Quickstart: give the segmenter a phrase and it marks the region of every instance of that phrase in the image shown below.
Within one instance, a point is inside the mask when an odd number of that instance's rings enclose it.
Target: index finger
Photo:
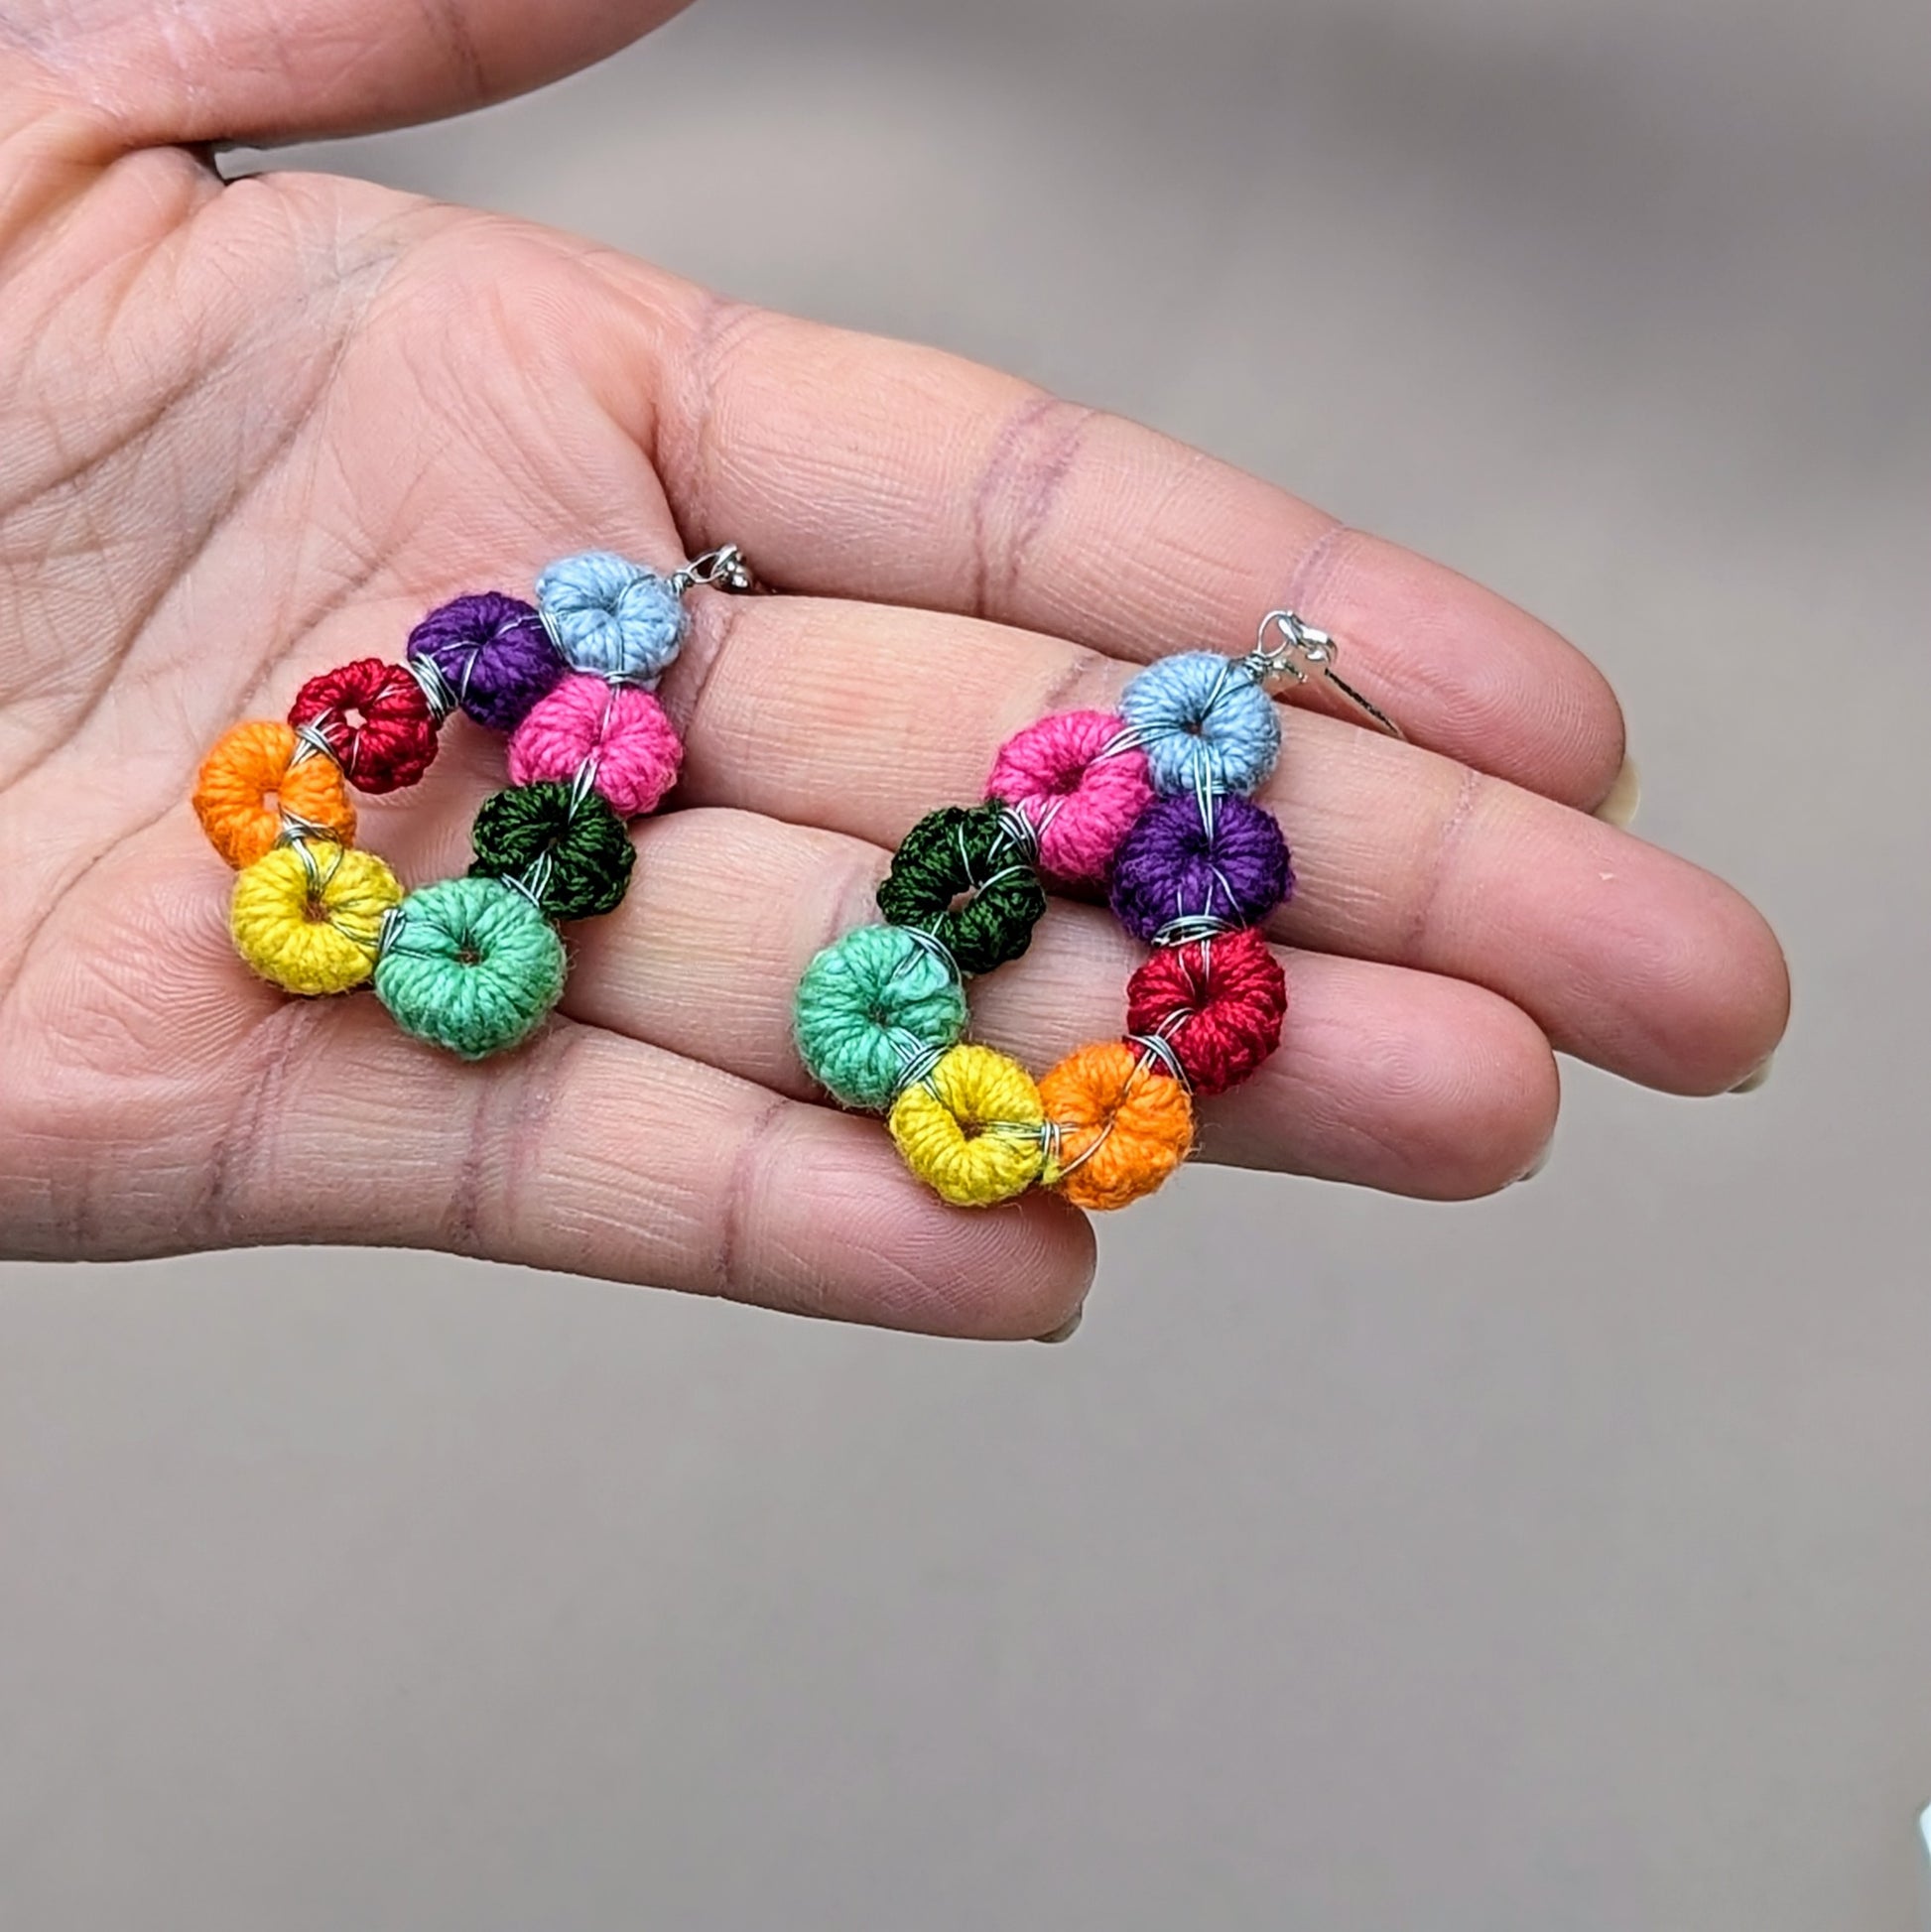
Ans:
[[[648,277],[660,379],[648,441],[686,538],[741,540],[785,589],[962,612],[1063,637],[1134,662],[1193,646],[1240,649],[1265,611],[1287,605],[1343,642],[1346,674],[1393,714],[1413,739],[1463,762],[1586,811],[1605,799],[1623,761],[1622,714],[1603,674],[1547,626],[1453,571],[1343,524],[1283,490],[1132,422],[1059,401],[1022,382],[943,353],[731,306]]]

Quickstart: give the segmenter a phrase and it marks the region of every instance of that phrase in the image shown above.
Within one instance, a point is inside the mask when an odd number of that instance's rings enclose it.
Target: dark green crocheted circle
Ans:
[[[878,909],[891,924],[922,927],[948,949],[963,974],[982,973],[1022,956],[1046,907],[1046,896],[1029,849],[1015,838],[1011,814],[995,803],[972,808],[945,807],[925,817],[903,840],[877,893]]]
[[[531,888],[545,916],[560,923],[600,915],[615,909],[625,894],[634,862],[634,848],[623,824],[600,795],[564,782],[544,782],[500,791],[486,800],[476,816],[471,834],[475,854],[470,876],[522,878]]]

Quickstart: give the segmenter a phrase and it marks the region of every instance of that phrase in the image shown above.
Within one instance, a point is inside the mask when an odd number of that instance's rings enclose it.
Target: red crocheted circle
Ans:
[[[372,658],[355,661],[313,679],[303,686],[288,715],[291,726],[307,727],[325,742],[347,781],[364,793],[383,794],[412,785],[420,780],[438,752],[437,726],[426,695],[414,676],[403,666]],[[360,722],[352,721],[349,712],[359,713]]]
[[[1158,951],[1133,974],[1128,986],[1128,1030],[1134,1034],[1165,1036],[1197,1095],[1221,1094],[1250,1077],[1278,1046],[1288,1003],[1286,974],[1257,929],[1245,928],[1215,937]]]

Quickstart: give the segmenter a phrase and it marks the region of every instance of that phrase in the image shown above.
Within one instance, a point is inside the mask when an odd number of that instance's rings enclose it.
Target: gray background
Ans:
[[[328,163],[586,229],[766,302],[950,344],[1161,424],[1491,581],[1572,631],[1620,683],[1647,788],[1641,829],[1743,883],[1788,939],[1800,1002],[1793,1036],[1761,1095],[1692,1105],[1573,1070],[1556,1164],[1492,1204],[1442,1210],[1254,1177],[1198,1173],[1106,1235],[1088,1329],[1063,1351],[931,1345],[435,1258],[311,1252],[81,1271],[0,1268],[0,1922],[11,1932],[837,1928],[1878,1928],[1923,1922],[1916,1812],[1931,1796],[1931,1303],[1927,1287],[1926,505],[1931,26],[1921,5],[1794,0],[709,0],[641,51],[525,106],[331,152]]]

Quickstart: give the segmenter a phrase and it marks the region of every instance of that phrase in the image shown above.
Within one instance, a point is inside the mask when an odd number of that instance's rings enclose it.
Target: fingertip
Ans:
[[[1465,1200],[1489,1195],[1517,1179],[1538,1161],[1553,1134],[1561,1096],[1556,1059],[1539,1026],[1507,998],[1456,978],[1370,963],[1299,953],[1289,961],[1295,996],[1281,1050],[1249,1087],[1213,1104],[1210,1131],[1217,1152],[1242,1164],[1304,1173],[1420,1199]]]
[[[1667,1091],[1698,1097],[1753,1089],[1786,1032],[1793,998],[1788,965],[1779,941],[1763,915],[1737,891],[1711,875],[1696,872],[1705,903],[1694,941],[1681,960],[1673,999],[1662,1004],[1656,1031],[1670,1076],[1654,1082]]]
[[[1373,676],[1376,696],[1419,743],[1567,805],[1592,811],[1610,793],[1625,758],[1625,726],[1621,708],[1606,676],[1585,654],[1542,620],[1449,569],[1381,539],[1363,536],[1330,566],[1319,608],[1337,634],[1371,640],[1355,661],[1363,679]]]
[[[1561,965],[1567,992],[1561,1014],[1542,1014],[1557,1045],[1661,1092],[1693,1096],[1727,1092],[1755,1071],[1782,1038],[1790,1008],[1790,981],[1781,947],[1763,915],[1742,894],[1695,864],[1605,824],[1574,820],[1540,826],[1518,848],[1518,860],[1539,879],[1551,914],[1537,939],[1551,966]]]
[[[793,1203],[782,1219],[766,1223],[776,1244],[755,1262],[759,1279],[740,1280],[731,1291],[811,1313],[907,1332],[984,1341],[1026,1341],[1063,1326],[1083,1305],[1094,1281],[1097,1250],[1089,1221],[1057,1196],[1038,1191],[988,1209],[950,1208],[906,1170],[876,1121],[820,1107],[793,1107],[771,1161]]]
[[[903,1266],[882,1280],[877,1319],[880,1326],[968,1340],[1024,1341],[1061,1333],[1080,1317],[1096,1270],[1096,1244],[1089,1220],[1055,1195],[1038,1191],[989,1209],[953,1209],[940,1202],[909,1175],[905,1186],[919,1197],[909,1206],[896,1236]]]
[[[1417,1004],[1418,1022],[1412,1033],[1397,1038],[1379,1079],[1384,1092],[1400,1096],[1401,1152],[1406,1165],[1399,1191],[1419,1199],[1448,1202],[1480,1199],[1497,1193],[1540,1165],[1555,1132],[1561,1101],[1560,1074],[1554,1054],[1536,1022],[1505,998],[1458,982],[1438,981]]]

